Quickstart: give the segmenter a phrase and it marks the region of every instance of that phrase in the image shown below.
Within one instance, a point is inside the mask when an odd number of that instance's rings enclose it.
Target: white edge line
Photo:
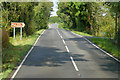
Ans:
[[[103,52],[117,61],[120,62],[120,60],[119,60],[110,54],[99,47],[86,38],[85,38],[87,41],[95,47]]]
[[[13,75],[10,80],[14,80],[13,79],[17,74],[24,62],[27,58],[30,53],[34,47],[41,36],[45,31],[45,29],[42,33],[37,39],[31,48],[28,52],[27,54],[22,61]]]
[[[103,52],[117,61],[120,62],[120,60],[119,60],[109,53],[105,51],[96,45],[92,42],[86,38],[73,32],[71,30],[72,33],[78,36],[82,37],[91,44],[95,47]]]

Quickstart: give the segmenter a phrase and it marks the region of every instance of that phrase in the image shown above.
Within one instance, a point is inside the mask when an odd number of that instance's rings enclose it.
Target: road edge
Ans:
[[[73,32],[71,30],[70,32],[80,37],[82,37],[89,43],[93,46],[100,50],[101,51],[109,56],[115,60],[120,63],[120,60],[116,58],[112,55],[101,48],[97,45],[92,42],[86,38]]]
[[[19,71],[25,61],[34,47],[38,41],[41,36],[43,35],[46,30],[44,30],[39,36],[36,40],[33,45],[29,50],[25,56],[23,57],[22,61],[21,61],[16,69],[10,78],[10,80],[13,80]]]

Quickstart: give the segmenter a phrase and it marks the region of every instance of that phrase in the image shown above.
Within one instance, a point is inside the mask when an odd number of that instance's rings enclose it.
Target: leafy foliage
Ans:
[[[41,3],[35,2],[2,2],[2,28],[4,28],[9,36],[7,37],[12,36],[13,36],[13,29],[11,27],[11,22],[23,22],[25,23],[25,27],[23,28],[23,32],[24,36],[26,35],[28,35],[26,36],[31,35],[37,31],[44,28],[44,29],[47,28],[48,19],[49,19],[51,7],[54,5],[50,2],[46,3],[45,2]],[[19,31],[19,29],[16,29],[16,33],[20,32]],[[3,37],[5,37],[4,35]]]
[[[37,30],[47,28],[47,24],[49,19],[51,7],[52,7],[52,3],[50,2],[46,2],[48,3],[42,2],[44,3],[39,3],[39,5],[34,8],[35,15],[34,16],[34,20],[36,27],[35,27]]]
[[[115,25],[116,23],[115,29],[116,33],[115,31],[115,40],[116,40],[119,47],[120,47],[120,2],[107,2],[104,4],[108,4],[106,5],[110,6],[110,9],[109,9],[111,13],[111,14],[113,17],[116,13],[116,20]]]
[[[66,26],[70,27],[68,28],[73,28],[81,31],[85,31],[83,30],[86,26],[90,25],[88,23],[87,15],[88,15],[86,11],[86,3],[82,3],[81,1],[81,3],[77,2],[71,2],[65,3],[61,2],[60,4],[59,2],[59,7],[58,16],[62,19]]]
[[[64,27],[65,28],[74,29],[79,31],[86,32],[93,35],[97,36],[101,36],[113,38],[116,37],[116,38],[118,42],[119,45],[120,39],[120,27],[119,23],[120,17],[120,2],[60,2],[58,8],[59,8],[58,13],[57,11],[59,17],[60,17],[62,21],[61,21]],[[117,13],[117,16],[118,22],[116,22],[115,17]],[[117,31],[117,35],[116,33]],[[103,34],[104,33],[106,34]]]
[[[49,23],[56,23],[57,21],[57,23],[61,22],[60,18],[58,16],[54,16],[49,18]]]
[[[19,61],[20,63],[20,61],[25,54],[30,48],[33,44],[36,39],[41,33],[42,31],[44,31],[39,29],[43,29],[47,28],[48,20],[50,16],[50,11],[53,4],[50,2],[45,3],[45,2],[40,3],[36,2],[2,2],[2,33],[2,46],[3,44],[2,51],[3,49],[2,60],[3,58],[2,63],[3,63],[2,70],[3,71],[0,75],[0,77],[2,73],[3,78],[6,78],[8,75],[12,70]],[[25,27],[23,29],[23,36],[22,40],[20,40],[18,35],[19,31],[19,27],[18,30],[16,27],[16,40],[13,41],[13,38],[11,37],[13,33],[13,29],[11,27],[11,22],[23,22],[25,23]]]

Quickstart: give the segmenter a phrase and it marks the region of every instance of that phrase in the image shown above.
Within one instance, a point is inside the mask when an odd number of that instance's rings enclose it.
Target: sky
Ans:
[[[57,4],[58,0],[49,0],[53,2],[53,8],[52,6],[53,10],[51,13],[50,17],[55,16],[57,16],[57,13],[56,13],[58,10],[58,5]]]

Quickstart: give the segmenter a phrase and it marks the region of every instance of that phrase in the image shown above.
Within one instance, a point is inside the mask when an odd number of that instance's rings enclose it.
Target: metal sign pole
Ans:
[[[14,28],[13,31],[14,29],[13,33],[14,35],[13,36],[15,41],[15,26]]]
[[[22,26],[20,29],[20,40],[22,40]]]

